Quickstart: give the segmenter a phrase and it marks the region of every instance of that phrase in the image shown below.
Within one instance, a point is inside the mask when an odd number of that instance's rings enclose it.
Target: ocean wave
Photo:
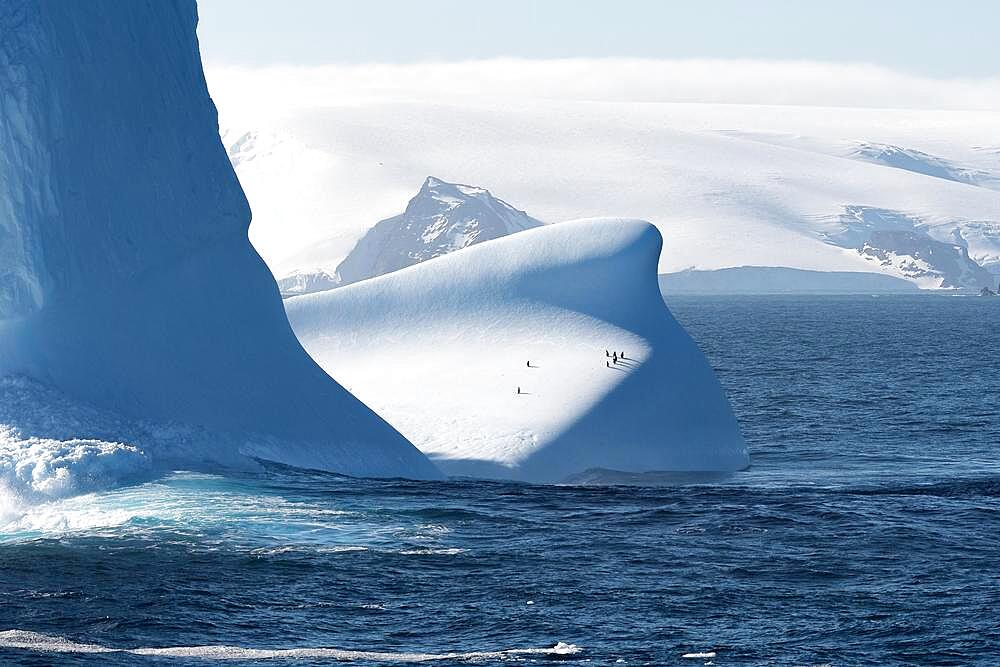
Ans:
[[[993,475],[969,478],[960,478],[937,482],[918,484],[884,485],[876,487],[865,487],[854,489],[850,492],[855,495],[884,496],[933,496],[947,498],[970,498],[983,497],[992,498],[1000,496],[1000,477]]]
[[[72,399],[36,380],[20,376],[0,376],[0,534],[14,531],[25,522],[42,528],[61,527],[59,519],[45,510],[58,501],[152,480],[171,470],[178,469],[213,471],[259,469],[259,464],[241,451],[252,438],[212,432],[192,426],[131,420]]]
[[[63,441],[41,438],[22,438],[16,430],[0,426],[0,487],[19,502],[36,502],[69,496],[104,488],[139,476],[149,468],[149,457],[140,448],[124,443],[76,439]]]
[[[340,545],[330,546],[299,544],[289,544],[256,548],[249,552],[250,556],[258,559],[277,558],[288,556],[312,556],[322,554],[340,554],[369,553],[387,556],[395,555],[410,556],[449,556],[467,553],[468,549],[457,547],[428,547],[394,548],[357,545]]]
[[[152,472],[151,458],[139,441],[137,430],[112,416],[84,405],[74,403],[36,382],[18,377],[0,378],[0,527],[21,516],[31,507],[58,499],[102,490],[148,477]]]
[[[341,661],[371,661],[389,663],[413,663],[443,661],[480,662],[487,660],[506,660],[533,656],[558,658],[578,655],[583,651],[576,645],[560,642],[551,647],[539,648],[521,648],[485,651],[436,653],[406,652],[393,652],[323,648],[266,649],[219,645],[121,649],[95,644],[76,642],[66,638],[28,631],[15,629],[0,632],[0,648],[47,653],[108,654],[184,658],[196,658],[213,660],[323,659]]]
[[[468,549],[453,547],[451,548],[426,548],[406,549],[398,551],[399,554],[404,555],[418,555],[422,556],[429,555],[457,555],[467,552]]]

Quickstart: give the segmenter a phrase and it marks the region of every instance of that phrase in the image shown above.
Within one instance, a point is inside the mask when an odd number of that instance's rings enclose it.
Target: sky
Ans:
[[[599,58],[776,60],[877,65],[911,75],[935,78],[1000,78],[1000,40],[995,35],[1000,22],[1000,3],[993,0],[952,0],[948,2],[917,2],[913,0],[756,0],[752,2],[733,0],[670,1],[664,0],[422,0],[281,0],[199,0],[203,57],[209,66],[241,66],[451,62],[509,57],[526,59]]]

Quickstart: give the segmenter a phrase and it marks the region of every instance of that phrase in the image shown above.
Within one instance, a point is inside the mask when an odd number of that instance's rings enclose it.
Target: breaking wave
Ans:
[[[40,506],[55,501],[151,480],[178,465],[190,469],[215,468],[251,468],[255,463],[239,453],[241,443],[191,427],[130,421],[112,413],[75,401],[35,380],[19,376],[0,377],[0,532],[4,532]]]
[[[561,642],[546,648],[521,648],[487,651],[441,653],[395,652],[325,648],[262,649],[231,646],[192,646],[153,648],[118,649],[96,644],[79,643],[65,638],[21,630],[0,631],[0,647],[46,653],[108,654],[184,658],[197,658],[212,660],[323,659],[341,661],[376,661],[380,663],[413,663],[443,661],[478,662],[489,660],[504,660],[528,657],[567,657],[579,654],[582,650],[575,645]]]
[[[16,430],[0,426],[0,526],[27,506],[50,500],[115,486],[126,480],[140,478],[150,471],[149,457],[142,450],[129,444],[77,439],[63,441],[39,438],[22,438]]]
[[[147,477],[152,470],[150,457],[140,444],[137,431],[110,415],[71,401],[37,382],[21,377],[0,378],[0,527],[23,514],[30,507],[49,501],[105,489]]]

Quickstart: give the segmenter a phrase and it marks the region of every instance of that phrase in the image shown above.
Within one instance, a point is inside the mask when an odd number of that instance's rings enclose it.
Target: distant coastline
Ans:
[[[882,274],[858,272],[829,272],[780,267],[745,266],[712,270],[689,270],[659,275],[659,282],[662,292],[667,295],[678,294],[911,294],[931,291],[922,290],[910,281]]]

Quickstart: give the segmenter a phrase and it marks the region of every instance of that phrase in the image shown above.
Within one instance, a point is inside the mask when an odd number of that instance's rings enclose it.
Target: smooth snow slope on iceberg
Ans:
[[[311,355],[384,416],[449,474],[553,482],[593,468],[633,472],[664,471],[736,471],[748,465],[747,453],[729,404],[704,357],[664,306],[655,276],[662,240],[654,225],[636,220],[602,219],[575,221],[533,229],[471,247],[390,274],[331,291],[288,299],[285,306],[297,335]],[[605,351],[625,352],[627,360],[615,366]]]
[[[273,278],[246,238],[251,212],[219,139],[216,112],[205,85],[195,32],[197,16],[194,1],[115,1],[98,4],[41,1],[6,2],[0,13],[0,231],[0,375],[16,373],[34,378],[72,399],[134,419],[200,427],[221,435],[205,439],[191,463],[232,459],[233,451],[218,451],[220,442],[241,442],[242,454],[354,475],[431,478],[439,476],[433,465],[398,433],[326,375],[301,349],[287,322]],[[20,431],[16,414],[3,427]]]

